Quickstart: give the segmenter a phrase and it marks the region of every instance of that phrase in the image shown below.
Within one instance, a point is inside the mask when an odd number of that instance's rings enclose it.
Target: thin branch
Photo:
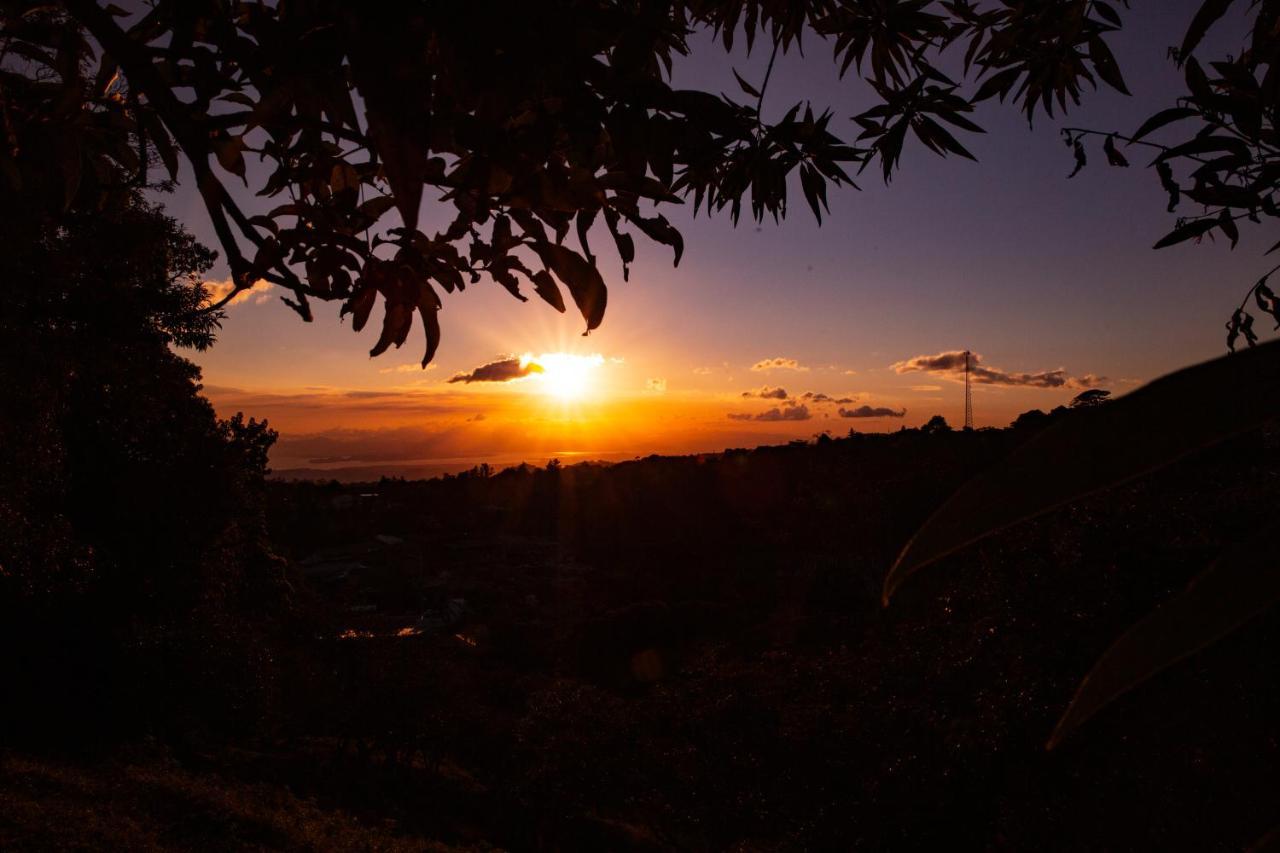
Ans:
[[[756,107],[757,127],[762,128],[762,108],[763,102],[778,53],[780,45],[780,40],[775,36],[773,48],[764,79],[761,86]]]
[[[1062,132],[1082,136],[1110,136],[1123,141],[1128,145],[1137,145],[1167,151],[1171,150],[1171,146],[1164,145],[1144,140],[1139,140],[1117,132],[1093,130],[1084,128],[1068,127],[1062,129]],[[1211,161],[1193,154],[1177,155],[1203,164]]]
[[[1250,299],[1254,297],[1255,292],[1264,284],[1269,277],[1280,270],[1280,263],[1267,272],[1255,283],[1250,287],[1240,305],[1237,311],[1243,311],[1247,305]]]

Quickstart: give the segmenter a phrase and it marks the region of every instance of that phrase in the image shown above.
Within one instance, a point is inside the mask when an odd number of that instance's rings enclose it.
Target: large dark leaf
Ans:
[[[442,306],[439,296],[435,292],[429,282],[421,281],[417,309],[421,316],[423,321],[426,340],[426,349],[421,365],[425,369],[433,358],[438,348],[441,336],[438,313]]]
[[[1026,443],[993,468],[971,480],[942,505],[906,545],[884,581],[884,602],[912,573],[988,535],[1102,489],[1138,477],[1208,445],[1247,430],[1280,415],[1280,342],[1273,342],[1248,351],[1206,362],[1163,377],[1105,406],[1071,413]]]
[[[1082,681],[1070,705],[1058,723],[1046,746],[1053,749],[1066,735],[1113,700],[1163,670],[1212,643],[1273,605],[1280,597],[1280,557],[1274,549],[1277,525],[1268,525],[1253,536],[1231,548],[1215,564],[1192,581],[1188,587],[1128,630],[1107,650]]]
[[[379,339],[370,352],[370,357],[376,357],[384,352],[393,344],[398,348],[406,339],[412,323],[412,311],[410,306],[404,303],[387,301],[385,307],[385,312],[382,330]]]
[[[595,266],[567,247],[550,243],[537,243],[535,249],[543,261],[568,288],[575,302],[586,321],[588,332],[598,327],[603,318],[607,301],[607,291],[601,275]]]
[[[1197,110],[1186,107],[1174,107],[1163,110],[1148,118],[1132,136],[1131,141],[1136,142],[1150,133],[1172,122],[1201,115]]]
[[[1210,27],[1224,15],[1232,4],[1233,0],[1205,0],[1193,19],[1185,35],[1178,54],[1185,59],[1196,48]]]
[[[1191,221],[1179,226],[1155,243],[1153,248],[1158,249],[1165,248],[1190,239],[1201,237],[1219,225],[1219,220],[1213,219],[1200,219]]]

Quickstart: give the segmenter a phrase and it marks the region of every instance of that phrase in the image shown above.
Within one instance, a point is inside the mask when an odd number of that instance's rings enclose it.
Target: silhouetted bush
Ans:
[[[259,642],[264,616],[279,603],[281,572],[265,545],[261,497],[267,450],[275,436],[264,424],[238,417],[222,422],[199,392],[197,368],[170,348],[209,346],[219,316],[197,311],[206,293],[198,280],[214,257],[157,208],[135,197],[121,207],[42,221],[9,215],[3,224],[8,241],[0,266],[6,292],[0,326],[0,556],[0,630],[7,652],[2,666],[10,737],[31,726],[61,738],[93,737],[105,731],[174,726],[197,717],[205,724],[229,724],[260,712],[272,651]]]

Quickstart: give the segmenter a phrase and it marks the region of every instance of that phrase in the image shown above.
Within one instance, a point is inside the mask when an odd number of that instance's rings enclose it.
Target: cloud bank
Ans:
[[[775,407],[763,412],[754,414],[748,413],[731,413],[727,416],[732,420],[745,421],[774,422],[799,421],[806,421],[811,419],[812,415],[807,406],[792,402],[782,407]]]
[[[1108,382],[1107,378],[1091,374],[1073,378],[1063,368],[1036,372],[1013,372],[983,364],[981,354],[969,353],[969,370],[971,381],[977,384],[1051,389],[1056,388],[1091,388]],[[892,367],[898,375],[917,372],[954,379],[962,378],[965,370],[965,351],[947,351],[931,355],[918,355],[906,360],[894,363]]]
[[[763,399],[769,399],[786,400],[789,396],[786,390],[780,387],[763,386],[762,388],[742,392],[742,397],[755,397]]]
[[[834,398],[824,393],[819,392],[815,393],[810,391],[800,395],[802,399],[818,404],[850,404],[855,402],[855,398],[849,397]]]
[[[854,409],[848,409],[841,407],[838,411],[839,416],[843,418],[879,418],[883,417],[898,418],[904,417],[907,409],[896,410],[886,407],[875,407],[864,405]]]

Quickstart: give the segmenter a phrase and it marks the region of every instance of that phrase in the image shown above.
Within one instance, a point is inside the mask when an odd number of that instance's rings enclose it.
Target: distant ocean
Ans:
[[[282,480],[311,480],[324,481],[335,480],[345,483],[375,481],[383,477],[398,477],[406,479],[426,479],[463,472],[485,462],[496,471],[526,463],[541,468],[554,458],[566,465],[589,461],[614,462],[640,458],[635,452],[604,451],[558,451],[536,455],[507,455],[491,457],[469,457],[393,460],[383,462],[354,464],[341,461],[327,461],[321,464],[310,463],[306,460],[289,460],[273,461],[271,479]]]

